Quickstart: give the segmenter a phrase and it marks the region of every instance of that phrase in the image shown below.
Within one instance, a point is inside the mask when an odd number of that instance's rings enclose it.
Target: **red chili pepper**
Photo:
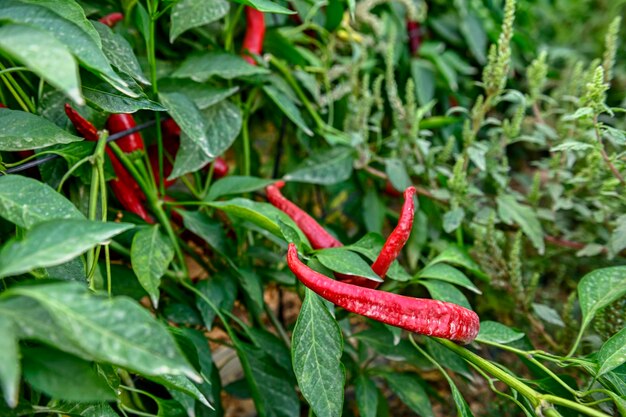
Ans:
[[[299,260],[295,244],[289,244],[287,259],[289,268],[302,283],[323,298],[347,310],[381,322],[414,332],[431,336],[449,339],[463,343],[471,343],[478,333],[480,324],[477,314],[472,311],[455,304],[429,299],[420,299],[362,287],[333,280],[309,268]]]
[[[280,189],[285,185],[285,181],[279,181],[274,184],[266,187],[266,193],[270,203],[291,217],[300,228],[310,242],[314,249],[319,249],[343,246],[341,242],[328,233],[316,220],[282,195]]]
[[[243,43],[242,50],[244,54],[243,58],[249,63],[256,66],[256,61],[249,54],[261,55],[263,48],[263,43],[265,32],[265,22],[263,13],[252,7],[246,5],[245,9],[246,15],[246,30]]]
[[[402,195],[402,193],[394,187],[390,180],[386,180],[385,185],[384,193],[392,197],[398,197]]]
[[[154,220],[148,213],[141,200],[145,198],[134,178],[130,175],[123,165],[108,146],[105,150],[110,159],[117,178],[110,181],[111,188],[114,194],[125,209],[136,214],[148,223],[153,224]],[[80,135],[89,141],[97,141],[99,137],[97,130],[94,125],[85,119],[75,110],[69,104],[65,104],[65,110],[66,114]]]
[[[112,28],[113,27],[120,21],[124,19],[124,15],[122,13],[118,12],[114,12],[104,16],[104,17],[100,18],[99,21],[107,26]]]
[[[228,174],[229,170],[229,167],[227,163],[223,158],[219,157],[218,157],[212,162],[213,166],[213,178],[215,179],[219,179],[224,177]]]
[[[118,133],[135,127],[136,125],[135,121],[132,115],[128,114],[113,114],[109,116],[106,126],[110,134]],[[128,154],[138,150],[143,150],[145,149],[143,140],[139,131],[125,136],[116,141],[121,150]]]
[[[421,38],[420,23],[417,21],[408,20],[406,24],[407,31],[409,39],[409,44],[410,52],[412,56],[416,56],[418,52],[421,42]]]
[[[413,223],[415,207],[414,196],[416,191],[415,187],[411,186],[404,191],[404,202],[399,220],[397,225],[387,239],[377,258],[372,266],[372,270],[380,277],[384,280],[389,268],[399,255],[410,235]],[[338,276],[343,282],[369,288],[377,288],[381,283],[363,277],[347,275],[342,274]]]

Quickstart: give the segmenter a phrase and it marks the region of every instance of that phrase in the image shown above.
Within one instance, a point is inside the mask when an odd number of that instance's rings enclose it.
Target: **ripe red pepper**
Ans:
[[[107,121],[106,126],[110,134],[118,133],[135,127],[136,125],[135,121],[132,115],[128,114],[111,114]],[[138,150],[145,150],[144,142],[139,131],[125,136],[116,141],[121,150],[128,154]]]
[[[120,21],[124,19],[124,15],[122,13],[118,12],[114,12],[104,16],[104,17],[100,18],[99,21],[107,26],[112,28],[113,27]]]
[[[148,223],[153,224],[154,220],[148,213],[142,201],[144,197],[136,182],[110,148],[106,147],[105,150],[110,159],[117,178],[110,181],[110,185],[114,194],[125,209],[136,214]],[[98,132],[94,125],[85,119],[75,110],[69,104],[65,104],[65,110],[66,114],[80,135],[89,141],[98,141]]]
[[[429,336],[444,338],[463,343],[469,343],[474,340],[478,333],[480,324],[477,314],[472,311],[452,303],[444,302],[435,300],[414,298],[340,282],[327,277],[309,268],[299,260],[295,244],[289,244],[287,259],[288,266],[298,279],[306,286],[323,298],[347,310],[384,323]]]
[[[319,249],[343,246],[341,242],[328,233],[316,220],[282,195],[280,189],[285,185],[285,181],[279,181],[274,184],[266,187],[266,193],[270,203],[284,212],[297,224],[308,239],[314,249]]]
[[[256,61],[249,54],[261,55],[263,48],[263,44],[265,32],[265,26],[264,13],[250,6],[245,6],[246,20],[246,30],[242,47],[243,57],[247,62],[253,65],[256,65]]]
[[[406,26],[407,32],[409,39],[409,46],[410,52],[412,56],[416,56],[418,52],[421,42],[421,36],[420,23],[417,21],[407,20]]]

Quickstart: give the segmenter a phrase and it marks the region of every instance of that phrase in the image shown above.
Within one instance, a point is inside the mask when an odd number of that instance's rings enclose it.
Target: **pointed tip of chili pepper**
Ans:
[[[98,132],[94,125],[83,117],[79,112],[72,107],[69,103],[65,103],[64,109],[67,116],[72,123],[79,134],[81,136],[89,141],[97,141],[99,136],[98,137]]]
[[[278,188],[278,189],[282,189],[286,184],[287,183],[283,180],[279,180],[272,184],[272,185]]]
[[[407,200],[413,197],[416,193],[416,189],[414,186],[410,186],[406,188],[404,192],[404,196],[405,200]]]

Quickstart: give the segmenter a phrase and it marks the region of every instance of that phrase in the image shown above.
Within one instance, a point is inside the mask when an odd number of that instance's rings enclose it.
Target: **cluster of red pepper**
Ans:
[[[444,338],[468,344],[475,338],[479,330],[479,319],[475,312],[454,304],[430,299],[420,299],[377,290],[379,283],[363,277],[340,274],[335,274],[339,280],[334,280],[309,268],[299,260],[296,245],[290,244],[288,249],[287,260],[289,268],[303,284],[325,299],[351,312],[417,333]],[[314,249],[322,249],[342,246],[341,242],[331,235],[312,217],[282,195],[280,190],[285,184],[281,181],[266,188],[268,200],[276,207],[291,217],[309,240]],[[414,205],[415,187],[409,187],[404,192],[404,202],[398,224],[387,239],[380,253],[372,266],[372,270],[383,279],[409,238],[414,218]]]

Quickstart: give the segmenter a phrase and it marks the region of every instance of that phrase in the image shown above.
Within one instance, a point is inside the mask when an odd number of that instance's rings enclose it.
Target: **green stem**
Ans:
[[[104,151],[108,134],[106,130],[100,132],[96,148],[92,157],[92,174],[89,201],[89,211],[88,216],[89,220],[94,221],[96,220],[98,204],[98,194],[100,183],[100,172],[104,159]],[[89,283],[89,288],[95,291],[95,284],[93,278],[97,262],[97,257],[96,255],[98,252],[96,248],[92,248],[87,254],[87,263],[89,270],[87,278]]]
[[[226,27],[225,33],[224,46],[225,51],[232,52],[232,47],[234,34],[234,30],[243,10],[244,6],[243,4],[240,4],[235,11],[234,15],[230,18]]]
[[[57,188],[57,192],[61,193],[62,188],[64,184],[74,171],[76,170],[85,163],[91,161],[92,159],[92,155],[88,155],[79,161],[71,167],[69,169],[63,176],[61,179]],[[36,155],[37,156],[41,154]]]

